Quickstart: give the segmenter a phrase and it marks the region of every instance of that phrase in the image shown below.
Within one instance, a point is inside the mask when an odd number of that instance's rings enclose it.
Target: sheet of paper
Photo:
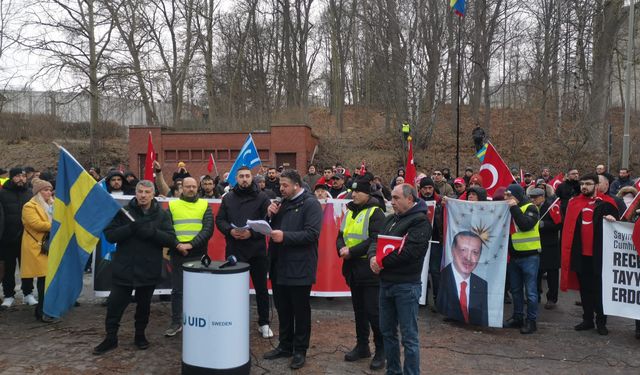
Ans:
[[[265,235],[270,235],[272,229],[268,222],[264,220],[247,220],[247,226],[256,232]]]

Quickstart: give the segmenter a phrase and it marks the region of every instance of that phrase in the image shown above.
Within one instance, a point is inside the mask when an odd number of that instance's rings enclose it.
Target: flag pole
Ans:
[[[461,33],[462,17],[458,17],[458,33],[457,44],[458,54],[457,85],[456,124],[456,176],[459,176],[460,152],[460,116],[461,76],[461,60]]]
[[[636,0],[631,0],[629,8],[629,20],[627,56],[624,103],[624,125],[623,142],[622,159],[621,168],[629,168],[630,138],[630,131],[631,87],[631,74],[634,62],[634,45],[635,47],[634,38],[635,25],[634,21],[635,7]]]

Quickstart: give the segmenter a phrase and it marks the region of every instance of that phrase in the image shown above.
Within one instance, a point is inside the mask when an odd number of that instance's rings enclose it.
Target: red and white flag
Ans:
[[[541,215],[540,220],[542,220],[542,218],[548,214],[551,218],[555,224],[559,224],[562,222],[562,218],[560,208],[560,198],[556,198],[552,203],[545,213]]]
[[[548,184],[552,186],[555,191],[559,185],[563,182],[564,178],[564,174],[561,172],[551,180],[550,180]]]
[[[144,180],[154,181],[154,172],[153,161],[157,160],[157,156],[154,150],[151,132],[149,132],[148,137],[148,143],[147,152],[145,160],[144,173]]]
[[[412,145],[412,140],[410,136],[408,138],[408,149],[407,162],[405,170],[405,183],[415,186],[416,174],[416,169],[414,161]]]
[[[215,165],[215,161],[212,153],[210,153],[210,156],[208,162],[207,169],[210,174],[213,170]]]
[[[637,220],[634,225],[633,231],[632,234],[632,241],[639,255],[640,255],[640,220]]]
[[[364,159],[361,164],[360,171],[359,169],[359,174],[360,176],[364,176],[366,172],[366,167]]]
[[[406,236],[402,237],[382,235],[378,235],[377,243],[376,256],[376,261],[381,268],[383,268],[382,263],[383,259],[389,254],[397,249],[399,254],[401,252],[405,241]]]
[[[483,186],[487,191],[487,196],[493,196],[495,190],[501,187],[506,187],[514,181],[511,172],[494,147],[491,143],[487,143],[487,149],[484,160],[479,172],[482,178]]]

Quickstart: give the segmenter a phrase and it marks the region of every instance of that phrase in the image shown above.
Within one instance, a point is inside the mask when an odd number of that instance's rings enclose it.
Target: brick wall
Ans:
[[[229,170],[236,158],[239,151],[249,133],[175,132],[166,131],[158,127],[130,127],[129,132],[129,165],[131,170],[138,175],[142,175],[141,169],[147,150],[147,141],[149,132],[151,132],[155,150],[162,165],[165,178],[169,183],[173,173],[177,168],[177,163],[181,161],[186,162],[188,170],[192,176],[200,176],[208,173],[207,168],[209,154],[213,153],[220,175]],[[308,125],[273,125],[270,132],[261,132],[251,133],[264,166],[275,166],[276,153],[295,153],[297,169],[304,174],[315,147],[318,143],[318,138],[312,134],[311,129]]]

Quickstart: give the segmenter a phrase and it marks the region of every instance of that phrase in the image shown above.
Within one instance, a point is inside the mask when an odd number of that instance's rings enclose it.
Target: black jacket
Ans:
[[[419,199],[415,205],[403,214],[399,215],[395,214],[386,218],[381,235],[385,235],[401,237],[407,235],[402,251],[395,250],[386,256],[382,262],[383,268],[380,273],[380,280],[395,283],[408,283],[420,281],[424,258],[428,249],[429,241],[431,237],[432,228],[427,217],[427,208],[426,204],[423,200]],[[377,244],[373,244],[370,248],[368,255],[369,259],[376,255]]]
[[[561,262],[561,257],[560,240],[559,233],[563,223],[556,224],[553,220],[550,213],[547,213],[540,221],[539,228],[542,250],[540,260],[540,270],[556,270],[560,268]],[[547,199],[541,206],[539,212],[541,216],[548,210],[554,199]]]
[[[135,195],[135,186],[131,186],[127,181],[124,174],[117,170],[109,172],[105,179],[106,188],[109,193],[112,193],[112,189],[110,183],[111,178],[117,176],[121,177],[122,181],[122,185],[121,189],[124,195]]]
[[[301,195],[291,200],[283,200],[278,213],[271,218],[271,225],[274,230],[282,230],[284,234],[284,241],[280,243],[269,242],[269,255],[271,259],[270,276],[271,282],[280,285],[304,286],[315,284],[316,278],[318,255],[318,242],[322,224],[323,214],[322,207],[314,195],[304,191]]]
[[[23,231],[22,214],[22,208],[33,196],[30,190],[26,186],[19,187],[10,179],[5,183],[0,191],[0,207],[2,210],[2,215],[0,215],[0,245],[7,245],[11,246],[19,245],[21,241]],[[0,248],[0,251],[4,250]]]
[[[438,293],[437,304],[438,311],[449,318],[459,321],[464,322],[464,316],[460,304],[458,293],[458,288],[452,268],[454,263],[451,263],[442,270],[441,274],[440,289]],[[469,298],[468,305],[469,323],[475,325],[484,326],[488,326],[488,285],[486,281],[475,274],[471,273],[469,280]]]
[[[524,213],[521,210],[521,206],[531,202],[524,200],[517,205],[510,207],[510,212],[513,220],[520,231],[528,231],[533,229],[538,221],[540,215],[537,207],[533,204],[527,207]],[[511,236],[509,236],[509,254],[513,257],[522,257],[539,254],[540,249],[527,251],[516,251],[514,250]]]
[[[617,207],[606,201],[598,200],[594,209],[593,217],[594,231],[592,265],[594,274],[598,276],[602,274],[603,239],[603,217],[610,214],[619,220],[619,213]],[[572,242],[570,267],[572,271],[579,273],[582,272],[582,241],[581,237],[582,213],[580,213],[577,219]]]
[[[280,182],[278,177],[274,181],[270,181],[267,177],[265,180],[265,189],[267,189],[273,191],[277,197],[281,197],[280,186]]]
[[[196,236],[189,242],[193,248],[188,253],[186,257],[191,258],[192,257],[200,257],[208,252],[208,243],[213,234],[214,228],[214,217],[210,206],[208,206],[204,214],[202,221],[202,228]],[[181,253],[176,250],[175,246],[170,249],[169,253],[173,256],[185,257]],[[180,199],[188,201],[194,201],[184,197],[180,197]],[[172,219],[170,206],[168,211]]]
[[[262,255],[266,257],[266,241],[264,235],[255,232],[251,230],[251,237],[246,240],[237,240],[231,236],[232,224],[239,228],[245,226],[247,220],[256,220],[265,218],[270,201],[266,194],[260,191],[256,185],[253,183],[249,189],[242,189],[237,185],[223,197],[216,219],[217,228],[225,235],[226,243],[226,257],[232,255],[236,256],[239,261],[246,262],[251,258]]]
[[[379,285],[379,277],[371,271],[367,255],[371,245],[377,241],[377,237],[384,223],[385,215],[380,209],[374,209],[369,221],[368,239],[348,249],[350,258],[343,261],[342,272],[348,285]],[[379,208],[377,198],[370,198],[368,202],[361,206],[356,206],[352,201],[346,205],[349,210],[347,214],[351,213],[353,219],[362,211],[372,207]],[[339,257],[339,250],[346,245],[343,236],[343,231],[340,230],[336,242],[337,251]]]
[[[560,184],[557,188],[555,192],[556,196],[560,198],[561,204],[561,211],[563,218],[564,218],[569,200],[580,193],[579,181],[566,180]]]
[[[148,212],[144,213],[138,205],[136,198],[133,198],[125,208],[137,221],[133,222],[120,211],[104,231],[107,241],[118,244],[112,260],[112,280],[114,284],[134,287],[155,285],[162,281],[161,273],[162,269],[163,247],[174,247],[178,242],[168,213],[162,209],[154,198],[152,205]]]

